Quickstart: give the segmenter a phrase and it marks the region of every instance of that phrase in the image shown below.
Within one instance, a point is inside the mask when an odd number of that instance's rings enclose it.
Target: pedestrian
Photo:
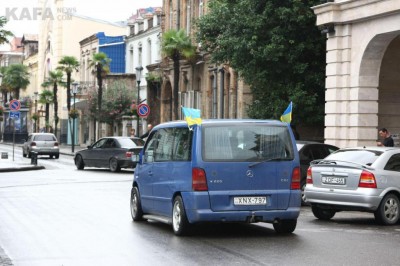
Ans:
[[[133,127],[130,132],[130,136],[131,138],[135,137],[135,130]]]
[[[380,128],[378,132],[380,136],[381,137],[383,138],[383,142],[379,141],[377,141],[377,146],[393,147],[394,145],[394,141],[390,134],[386,128]]]
[[[139,137],[142,139],[147,138],[152,128],[152,124],[148,124],[147,127],[147,132],[141,136]]]

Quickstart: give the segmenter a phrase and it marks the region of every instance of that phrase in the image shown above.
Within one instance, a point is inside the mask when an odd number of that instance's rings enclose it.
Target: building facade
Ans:
[[[184,29],[188,35],[192,38],[193,42],[197,47],[197,56],[195,62],[189,62],[182,59],[180,66],[179,89],[179,106],[182,106],[200,109],[203,118],[248,118],[246,108],[252,101],[252,95],[250,89],[240,78],[237,72],[227,64],[217,65],[211,65],[209,62],[209,55],[201,51],[201,45],[195,43],[194,40],[195,29],[193,23],[195,20],[207,12],[207,0],[163,0],[163,11],[161,15],[162,20],[161,27],[163,32],[172,29]],[[162,80],[158,94],[150,92],[158,89],[149,87],[150,93],[157,95],[153,98],[159,108],[159,116],[151,118],[157,122],[164,122],[172,119],[172,105],[173,97],[172,90],[174,78],[173,62],[167,58],[163,57],[162,61],[158,64],[149,67],[149,70],[156,72],[161,72]],[[178,117],[183,118],[183,114],[181,112]]]
[[[400,1],[396,0],[335,0],[313,7],[314,12],[317,16],[317,24],[327,36],[326,77],[325,136],[325,142],[341,147],[354,146],[375,145],[378,138],[378,128],[385,127],[392,133],[396,146],[399,146],[400,124],[400,114],[397,109],[400,105],[400,92],[399,88],[400,80]]]

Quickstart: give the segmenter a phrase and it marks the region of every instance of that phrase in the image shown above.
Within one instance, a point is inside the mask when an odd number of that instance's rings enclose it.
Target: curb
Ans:
[[[45,169],[45,167],[43,166],[27,166],[25,167],[12,167],[4,168],[0,168],[0,172],[9,172],[22,171],[39,170]]]

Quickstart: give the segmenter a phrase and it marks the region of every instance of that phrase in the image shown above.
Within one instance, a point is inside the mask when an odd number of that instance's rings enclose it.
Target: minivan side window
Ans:
[[[179,161],[187,161],[191,159],[191,138],[192,134],[188,128],[165,128],[157,131],[154,135],[150,136],[148,143],[145,148],[144,153],[144,162],[148,162]]]

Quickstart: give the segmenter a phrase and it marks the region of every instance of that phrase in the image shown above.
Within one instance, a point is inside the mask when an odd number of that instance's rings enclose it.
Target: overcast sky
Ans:
[[[112,22],[120,21],[124,21],[137,11],[137,9],[151,7],[162,6],[162,0],[119,0],[103,1],[99,2],[86,0],[64,0],[64,7],[67,8],[75,13]],[[38,34],[39,17],[35,17],[35,13],[39,7],[37,0],[0,0],[0,16],[8,16],[9,20],[5,27],[5,29],[13,32],[15,36],[20,37],[25,33]],[[52,2],[55,0],[46,0]]]

